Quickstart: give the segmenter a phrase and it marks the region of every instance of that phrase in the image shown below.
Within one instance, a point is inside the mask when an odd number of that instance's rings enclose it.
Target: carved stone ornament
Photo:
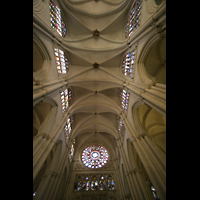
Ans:
[[[75,169],[84,169],[83,165],[79,162],[77,162],[75,166]]]
[[[93,68],[97,69],[98,67],[99,69],[99,65],[96,61],[93,65]]]
[[[99,36],[99,32],[100,33],[96,28],[93,32],[93,36]]]

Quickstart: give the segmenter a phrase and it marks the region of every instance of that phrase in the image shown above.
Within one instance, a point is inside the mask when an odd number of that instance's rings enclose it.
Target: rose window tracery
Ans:
[[[108,160],[109,155],[107,151],[104,147],[97,145],[93,145],[84,149],[82,153],[82,161],[85,166],[89,168],[95,169],[103,167],[107,162]]]

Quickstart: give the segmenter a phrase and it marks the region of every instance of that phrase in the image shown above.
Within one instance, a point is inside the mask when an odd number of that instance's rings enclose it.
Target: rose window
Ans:
[[[82,161],[85,166],[89,168],[94,168],[94,169],[103,167],[107,162],[108,160],[109,155],[107,151],[104,147],[96,145],[92,145],[84,149],[82,153]]]

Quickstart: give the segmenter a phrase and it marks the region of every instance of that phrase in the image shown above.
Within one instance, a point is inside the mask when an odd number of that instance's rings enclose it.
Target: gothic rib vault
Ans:
[[[67,35],[61,38],[50,26],[49,11],[49,1],[34,1],[33,3],[33,33],[36,62],[35,66],[33,87],[34,123],[35,134],[33,140],[33,178],[36,194],[35,199],[68,199],[79,198],[86,199],[90,197],[76,195],[73,191],[73,186],[76,174],[109,173],[114,175],[116,184],[116,193],[110,196],[114,199],[153,199],[148,189],[142,186],[141,179],[132,175],[138,170],[142,171],[151,181],[155,187],[161,199],[165,199],[165,157],[166,153],[165,142],[166,135],[165,130],[166,103],[165,99],[166,81],[164,80],[166,64],[165,50],[165,1],[158,5],[153,0],[143,1],[140,27],[126,40],[124,31],[130,9],[135,1],[129,0],[78,0],[61,0],[57,1],[66,25]],[[93,144],[105,147],[109,153],[108,163],[100,169],[96,170],[87,168],[81,161],[81,154],[83,149]],[[55,46],[65,51],[69,59],[70,67],[68,74],[58,76],[53,50]],[[127,77],[122,74],[121,67],[124,55],[133,49],[137,51],[134,77]],[[60,91],[69,87],[72,91],[72,99],[66,113],[61,112]],[[119,97],[120,89],[126,89],[130,94],[130,98],[127,113],[122,109]],[[72,131],[68,142],[65,141],[63,128],[67,118],[73,115]],[[123,143],[119,134],[117,116],[121,116],[126,129]],[[68,161],[71,144],[75,137],[75,149],[72,162]],[[134,162],[129,160],[134,154],[139,166],[132,169]],[[122,176],[122,163],[125,169],[127,180]],[[120,160],[116,153],[116,142],[119,147],[120,155]],[[126,190],[124,181],[133,187]],[[152,66],[155,59],[156,67]],[[122,178],[116,177],[121,173]],[[130,154],[131,148],[135,150]],[[39,69],[39,65],[44,66]]]

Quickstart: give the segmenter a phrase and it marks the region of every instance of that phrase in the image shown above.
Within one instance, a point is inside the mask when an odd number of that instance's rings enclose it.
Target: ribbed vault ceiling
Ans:
[[[61,46],[66,49],[71,65],[70,71],[67,76],[68,84],[72,89],[73,94],[72,103],[69,111],[74,117],[74,129],[73,133],[76,138],[77,151],[93,143],[98,143],[103,146],[109,146],[112,150],[116,150],[112,143],[113,143],[114,137],[117,138],[118,129],[117,116],[121,111],[119,96],[119,91],[123,81],[123,77],[120,68],[124,51],[128,48],[124,35],[124,29],[126,22],[128,11],[131,1],[121,0],[104,0],[98,1],[75,0],[67,1],[61,0],[59,3],[67,28],[67,34],[65,38],[63,38]],[[100,32],[100,36],[93,36],[93,32],[96,28]],[[95,62],[99,64],[99,68],[95,69],[93,65]]]

